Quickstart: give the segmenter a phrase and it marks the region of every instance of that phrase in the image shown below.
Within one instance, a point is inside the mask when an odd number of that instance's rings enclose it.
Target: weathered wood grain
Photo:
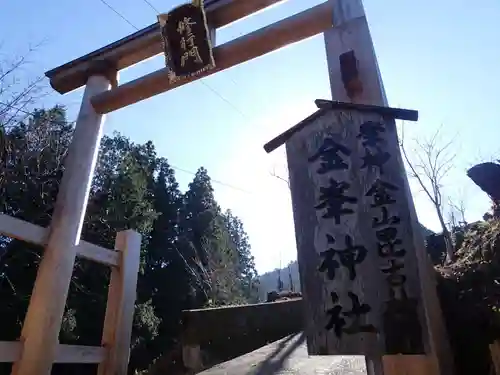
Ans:
[[[137,281],[139,271],[140,261],[141,236],[138,232],[131,230],[127,230],[117,233],[115,243],[115,247],[121,254],[119,267],[112,268],[108,296],[102,340],[102,346],[108,348],[105,360],[98,366],[98,375],[103,375],[126,374],[130,355],[130,348],[132,328],[136,297]]]
[[[394,121],[383,119],[380,115],[350,111],[329,110],[294,135],[286,144],[302,290],[305,304],[306,330],[310,354],[333,354],[379,356],[383,354],[423,354],[426,329],[409,207],[404,170],[400,157]],[[404,259],[405,290],[408,298],[417,301],[418,315],[414,327],[402,327],[388,317],[389,287],[382,269],[389,265],[389,260],[379,257],[376,231],[387,226],[376,229],[372,227],[374,218],[382,219],[381,210],[371,207],[374,197],[366,195],[380,176],[386,182],[398,187],[398,191],[390,193],[397,202],[387,207],[389,216],[399,215],[398,237],[402,242],[399,248],[407,249]],[[336,292],[343,310],[351,310],[352,304],[347,292],[352,292],[359,296],[359,302],[368,304],[372,309],[361,322],[366,325],[372,324],[379,333],[342,334],[340,340],[332,330],[324,329],[330,319],[325,312],[333,307],[330,292]],[[335,258],[339,265],[335,272],[335,280],[330,280],[318,270],[324,258],[319,254],[329,248],[344,249],[346,235],[351,236],[354,245],[364,246],[367,250],[365,259],[355,266],[357,277],[352,281],[348,269],[342,265],[339,256]],[[392,157],[384,164],[382,177],[378,168],[362,168],[365,149],[359,136],[361,124],[368,122],[383,123],[386,131],[379,135],[382,139],[381,148]],[[320,188],[329,187],[331,178],[351,184],[343,193],[356,199],[357,203],[345,203],[342,208],[352,209],[354,213],[341,216],[338,225],[335,218],[322,218],[326,208],[314,209],[320,202]],[[308,161],[320,148],[328,136],[351,151],[350,156],[339,154],[348,166],[348,170],[337,170],[320,175],[321,159],[313,162]],[[333,237],[334,244],[327,243],[327,233]],[[397,290],[395,298],[402,299],[401,290]],[[347,328],[351,320],[345,316]]]

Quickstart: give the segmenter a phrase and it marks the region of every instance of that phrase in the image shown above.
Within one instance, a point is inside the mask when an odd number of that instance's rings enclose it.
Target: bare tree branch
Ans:
[[[290,183],[288,179],[278,175],[275,170],[275,168],[274,167],[272,172],[270,172],[271,176],[272,176],[286,183],[289,189],[290,187]]]
[[[436,204],[434,197],[431,193],[415,168],[413,163],[411,163],[406,151],[406,149],[404,146],[404,133],[402,130],[401,134],[402,134],[400,143],[400,147],[405,160],[411,171],[410,176],[418,180],[420,186],[422,189],[426,194],[433,204]],[[420,158],[421,164],[425,166],[425,165],[422,160],[420,155],[416,156]]]
[[[29,62],[28,57],[36,51],[41,44],[30,47],[24,55],[10,60],[4,57],[0,62],[0,128],[6,128],[25,119],[25,112],[30,110],[30,106],[43,95],[43,76],[38,76],[34,78],[29,78],[30,72],[26,73],[25,67]]]
[[[431,138],[423,141],[415,141],[417,148],[413,153],[416,162],[411,160],[405,146],[404,131],[404,122],[403,124],[401,134],[400,146],[403,156],[410,171],[410,176],[416,179],[423,191],[424,191],[434,207],[440,223],[446,245],[447,261],[454,261],[455,257],[451,235],[444,219],[443,196],[443,181],[453,167],[453,161],[457,154],[450,154],[449,150],[454,143],[453,139],[441,146],[439,140],[441,126]],[[456,218],[453,214],[449,221],[455,222]]]
[[[461,190],[456,199],[456,203],[450,198],[448,204],[450,208],[450,219],[452,216],[455,220],[452,226],[457,227],[467,225],[466,214],[467,208],[464,191]]]

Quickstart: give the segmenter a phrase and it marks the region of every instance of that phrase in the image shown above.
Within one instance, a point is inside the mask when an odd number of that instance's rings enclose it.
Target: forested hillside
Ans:
[[[180,191],[174,172],[167,159],[158,156],[152,142],[137,145],[119,134],[103,137],[82,234],[84,240],[113,249],[116,232],[130,228],[139,231],[143,237],[137,299],[132,341],[131,371],[147,368],[153,361],[172,346],[178,334],[181,310],[209,306],[253,302],[258,300],[257,276],[248,239],[241,221],[229,211],[222,212],[216,201],[208,172],[201,166],[185,193]],[[65,111],[61,106],[48,110],[39,110],[25,120],[0,127],[0,212],[46,227],[50,224],[56,196],[63,171],[63,164],[74,127],[66,121]],[[76,343],[83,345],[100,345],[109,279],[108,268],[82,259],[77,259],[60,337],[62,343]],[[0,319],[1,323],[0,340],[12,341],[18,339],[43,249],[0,236]],[[87,366],[71,366],[72,374],[87,373]],[[9,364],[0,369],[7,374]]]
[[[297,261],[292,261],[285,267],[281,269],[277,268],[272,271],[267,272],[259,276],[259,297],[261,301],[265,301],[267,297],[267,293],[273,291],[278,291],[278,280],[281,279],[282,283],[283,290],[289,291],[292,290],[292,285],[295,292],[300,292],[300,281],[299,274],[298,265]]]

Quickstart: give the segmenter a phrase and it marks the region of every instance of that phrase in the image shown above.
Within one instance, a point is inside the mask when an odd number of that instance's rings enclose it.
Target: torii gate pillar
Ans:
[[[76,247],[79,243],[92,179],[97,158],[102,131],[104,116],[95,112],[90,100],[95,95],[109,90],[112,84],[116,84],[116,71],[111,71],[103,64],[98,64],[89,74],[72,140],[65,163],[65,170],[58,193],[44,255],[41,262],[20,338],[23,347],[20,358],[13,366],[12,375],[30,375],[49,374],[55,359],[59,333],[76,256]]]
[[[361,0],[330,0],[333,4],[333,23],[334,27],[324,33],[326,51],[332,98],[339,101],[382,106],[388,105],[374,50],[373,44]],[[341,64],[340,56],[345,54],[353,51],[357,65],[353,66],[349,60]],[[357,79],[360,86],[348,93],[343,82],[346,78],[351,80],[351,84],[356,85],[353,81]],[[352,72],[357,68],[358,72],[358,77],[353,74],[344,78],[342,73],[350,74],[346,69]]]

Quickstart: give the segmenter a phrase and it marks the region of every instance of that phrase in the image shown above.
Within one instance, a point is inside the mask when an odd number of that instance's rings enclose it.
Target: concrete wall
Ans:
[[[303,323],[302,298],[271,303],[185,311],[183,313],[183,330],[182,339],[184,364],[189,368],[198,371],[239,356],[252,351],[288,335],[302,331]]]

